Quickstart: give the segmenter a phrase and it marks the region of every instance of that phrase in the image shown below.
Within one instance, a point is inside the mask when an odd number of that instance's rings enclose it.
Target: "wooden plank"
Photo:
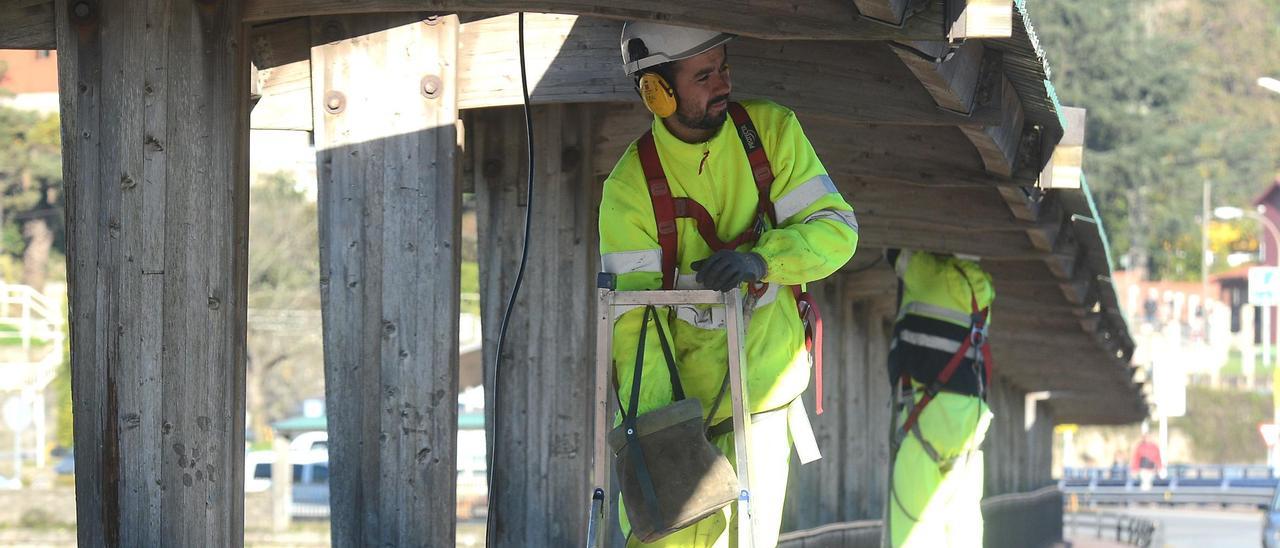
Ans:
[[[1002,186],[998,189],[1014,216],[1019,219],[1037,222],[1040,218],[1040,206],[1039,201],[1041,194],[1039,190],[1031,187],[1017,186]]]
[[[850,182],[866,186],[908,186],[913,191],[941,188],[1002,188],[1016,183],[985,171],[973,146],[958,128],[935,126],[853,125],[799,113],[799,118],[807,136],[838,186]],[[647,129],[655,118],[636,101],[626,104],[608,104],[610,124],[600,128],[595,165],[598,178],[606,177],[628,145]]]
[[[1022,106],[1017,93],[1006,76],[1002,76],[996,85],[1000,88],[1003,104],[1001,110],[1003,115],[1000,124],[983,127],[962,127],[961,129],[978,150],[987,171],[1006,177],[1013,177],[1017,166],[1019,148],[1023,141],[1025,120]]]
[[[190,2],[162,5],[117,0],[92,4],[88,13],[72,11],[70,2],[58,1],[56,13],[68,226],[68,265],[72,328],[71,353],[76,445],[85,449],[76,461],[78,538],[83,545],[134,546],[240,546],[243,542],[243,466],[248,203],[248,79],[235,77],[250,70],[239,1],[204,8]]]
[[[0,34],[0,49],[16,49],[51,50],[56,48],[56,39],[54,5],[53,0],[0,0]]]
[[[1007,38],[1012,36],[1013,28],[1013,0],[959,0],[953,3],[952,9],[955,14],[949,31],[950,41],[956,41],[963,38]]]
[[[957,253],[976,255],[990,261],[1011,260],[1043,260],[1047,255],[1031,248],[1023,234],[1003,232],[987,232],[979,239],[968,233],[956,233],[940,231],[925,231],[909,229],[903,226],[887,226],[878,224],[873,218],[860,219],[860,245],[865,245],[884,248],[893,247],[922,250],[946,254]]]
[[[429,26],[405,15],[373,15],[311,20],[312,34],[337,26],[359,38],[337,40],[312,49],[311,63],[314,92],[316,142],[320,180],[319,199],[326,380],[330,427],[332,538],[334,545],[453,545],[455,528],[455,448],[457,413],[460,209],[457,163],[455,63],[456,17],[442,17]],[[434,78],[441,82],[426,94],[423,87]]]
[[[986,49],[978,40],[964,43],[952,53],[947,42],[912,42],[897,44],[893,49],[903,63],[923,85],[940,108],[974,118],[990,124],[1000,123],[1005,87],[998,85],[1002,71],[1002,55],[999,51]]]
[[[601,0],[544,0],[532,3],[525,0],[435,0],[426,5],[417,0],[248,0],[245,18],[251,22],[305,16],[393,12],[414,12],[427,9],[442,13],[467,12],[508,13],[522,11],[584,15],[619,20],[677,21],[686,26],[711,29],[763,39],[858,40],[947,40],[945,29],[946,1],[930,0],[925,10],[908,20],[904,28],[898,29],[859,17],[854,6],[847,0],[820,0],[798,3],[773,2],[753,4],[749,11],[733,0],[711,0],[700,2],[684,2],[676,0],[647,0],[640,2],[619,3]]]
[[[302,18],[256,25],[250,29],[250,44],[252,61],[257,70],[256,77],[261,86],[261,98],[253,110],[250,122],[252,129],[292,130],[311,131],[313,125],[310,54],[311,36],[309,20]]]
[[[534,108],[536,196],[529,263],[503,349],[503,363],[496,389],[502,399],[496,410],[498,429],[491,437],[498,443],[495,492],[504,493],[497,501],[494,545],[568,546],[580,544],[586,529],[585,512],[546,512],[545,508],[585,506],[589,498],[591,469],[595,324],[595,275],[599,268],[597,212],[601,187],[592,179],[593,106],[549,105]],[[502,317],[519,265],[522,227],[527,209],[524,118],[521,108],[477,110],[471,131],[480,243],[481,295],[484,319],[486,387],[494,387],[496,344]]]
[[[906,18],[909,0],[853,0],[859,14],[864,17],[871,18],[889,25],[898,25],[903,23]]]
[[[806,115],[851,123],[887,123],[921,125],[977,125],[994,120],[934,108],[932,100],[883,43],[816,41],[777,42],[743,37],[734,41],[730,47],[735,97],[785,97],[789,107]],[[573,102],[635,102],[634,83],[620,71],[617,38],[622,28],[619,21],[570,15],[528,14],[525,20],[525,44],[531,102],[541,104]],[[463,25],[460,37],[460,105],[463,109],[522,104],[522,96],[518,58],[517,18],[514,14],[484,19]],[[849,66],[847,59],[858,59],[856,67]]]

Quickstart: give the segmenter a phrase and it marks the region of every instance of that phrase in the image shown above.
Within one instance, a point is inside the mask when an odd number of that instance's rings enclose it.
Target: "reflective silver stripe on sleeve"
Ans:
[[[774,205],[777,218],[779,222],[801,212],[826,195],[838,192],[833,182],[828,175],[822,174],[812,178],[789,192],[776,201]]]
[[[646,272],[661,273],[662,252],[660,248],[659,249],[645,250],[609,253],[601,255],[601,260],[603,272],[615,274],[621,274],[639,272]]]
[[[960,349],[961,343],[944,337],[903,329],[898,336],[899,342],[940,351],[954,355]],[[973,359],[977,358],[978,349],[972,346],[966,353],[966,358]]]
[[[820,219],[829,219],[846,225],[853,229],[855,233],[859,231],[859,227],[854,211],[828,209],[824,209],[813,213],[804,219],[804,223]]]
[[[927,303],[917,301],[903,305],[899,313],[898,318],[900,320],[908,314],[920,315],[933,317],[959,323],[963,325],[969,325],[971,321],[970,315],[959,311]]]

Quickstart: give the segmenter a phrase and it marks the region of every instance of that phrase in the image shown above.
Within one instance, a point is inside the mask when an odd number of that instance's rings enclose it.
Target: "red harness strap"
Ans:
[[[662,251],[662,288],[668,290],[675,289],[678,241],[675,221],[676,215],[670,189],[656,149],[651,131],[646,131],[639,141],[639,154],[655,215],[658,241]]]
[[[728,108],[750,164],[758,193],[758,220],[752,227],[729,241],[722,241],[717,234],[715,221],[703,206],[691,198],[673,198],[651,131],[646,131],[637,143],[639,156],[653,207],[657,229],[657,239],[662,251],[662,289],[674,289],[678,267],[678,240],[675,220],[679,218],[693,219],[701,236],[713,251],[726,249],[735,250],[739,247],[756,242],[765,229],[765,220],[772,226],[777,226],[776,212],[770,197],[772,184],[775,179],[760,136],[744,107],[737,102],[730,102]],[[816,385],[817,394],[816,413],[823,413],[822,332],[821,317],[816,303],[808,292],[801,292],[800,286],[792,286],[793,294],[796,300],[799,314],[805,326],[805,345],[813,356],[817,376]],[[763,294],[765,286],[752,289],[757,296]]]
[[[937,376],[925,389],[925,393],[919,402],[915,404],[902,428],[902,432],[910,432],[924,409],[951,378],[964,360],[970,349],[975,347],[979,348],[985,369],[985,378],[981,383],[984,387],[990,380],[993,367],[989,343],[986,339],[985,326],[989,308],[979,309],[977,304],[976,297],[971,290],[971,322],[970,333],[965,338],[960,347]],[[910,374],[903,374],[904,385],[910,382],[907,378]]]

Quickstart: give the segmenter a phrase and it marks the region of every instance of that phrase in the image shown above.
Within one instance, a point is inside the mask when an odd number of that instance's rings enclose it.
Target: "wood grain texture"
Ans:
[[[684,2],[676,0],[646,0],[621,3],[602,0],[546,0],[535,2],[512,0],[250,0],[246,10],[246,20],[257,21],[294,17],[382,12],[409,12],[432,11],[442,13],[467,12],[508,13],[522,11],[584,15],[620,20],[680,21],[684,25],[767,39],[906,40],[945,40],[945,0],[929,0],[925,9],[907,22],[904,28],[898,29],[859,17],[852,3],[847,0],[777,1],[752,3],[751,9],[743,9],[742,3],[729,0],[713,0],[698,2]]]
[[[133,546],[239,546],[243,541],[243,466],[248,203],[248,61],[240,2],[128,2],[122,0],[95,3],[86,15],[74,15],[67,2],[57,2],[57,24],[68,230],[72,366],[77,457],[77,515],[79,540],[84,545]]]
[[[251,59],[257,70],[256,77],[260,85],[261,98],[254,108],[250,119],[251,129],[293,130],[310,131],[313,125],[310,55],[311,36],[309,19],[299,18],[283,21],[254,25],[249,32]]]
[[[20,49],[47,50],[56,48],[55,9],[55,2],[51,0],[0,0],[0,29],[0,49]]]
[[[336,40],[312,49],[313,103],[319,105],[314,122],[320,180],[319,202],[326,387],[330,430],[332,539],[336,546],[410,545],[443,546],[454,544],[458,351],[460,204],[457,163],[455,64],[456,17],[444,17],[429,25],[405,15],[374,15],[312,19],[313,35],[337,26],[357,38]],[[434,97],[423,95],[422,80],[434,76],[442,81]]]
[[[873,18],[885,23],[894,25],[899,24],[903,21],[906,10],[908,6],[909,0],[852,0],[861,16]]]
[[[849,123],[888,123],[912,125],[980,125],[999,121],[936,108],[929,95],[884,43],[835,41],[773,41],[741,37],[731,43],[729,60],[733,68],[734,95],[743,98],[761,97],[785,99],[788,106],[804,114]],[[525,21],[525,42],[532,103],[606,102],[634,102],[637,98],[632,81],[621,72],[617,43],[621,21],[568,15],[528,14]],[[459,44],[460,108],[478,108],[521,104],[522,99],[519,75],[516,15],[504,15],[463,24]]]
[[[802,466],[793,461],[783,530],[807,529],[825,524],[881,517],[887,486],[885,475],[889,461],[889,385],[886,366],[894,295],[885,294],[869,299],[852,300],[853,276],[840,274],[811,286],[823,312],[825,353],[824,415],[814,415],[815,388],[812,384],[803,397],[824,459]]]
[[[580,544],[586,529],[586,504],[589,499],[592,443],[592,397],[595,345],[595,275],[599,268],[597,216],[600,188],[590,164],[596,124],[591,105],[553,105],[534,107],[536,196],[527,270],[508,329],[496,391],[491,387],[486,395],[500,394],[500,404],[486,408],[498,428],[490,437],[497,445],[497,502],[495,546],[568,546]],[[524,186],[527,169],[522,108],[504,108],[475,112],[470,133],[478,210],[481,292],[485,334],[485,384],[494,387],[497,341],[503,314],[519,266],[524,218],[529,202]]]

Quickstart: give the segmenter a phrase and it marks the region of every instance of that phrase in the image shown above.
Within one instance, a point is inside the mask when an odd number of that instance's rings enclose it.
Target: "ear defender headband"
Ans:
[[[674,91],[665,78],[656,72],[651,71],[642,75],[637,84],[640,95],[647,109],[660,118],[665,118],[674,114],[677,109],[677,102]]]

